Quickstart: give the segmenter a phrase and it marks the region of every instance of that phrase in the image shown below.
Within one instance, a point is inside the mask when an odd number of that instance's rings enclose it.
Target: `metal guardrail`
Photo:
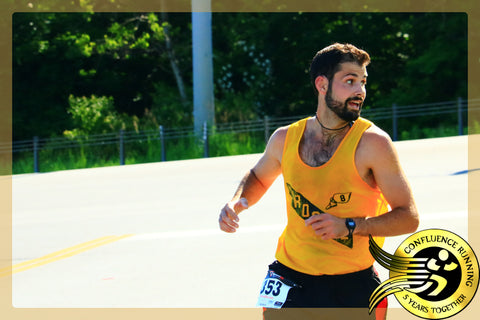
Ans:
[[[42,138],[34,137],[34,139],[9,142],[0,142],[0,153],[32,152],[34,160],[34,172],[39,172],[39,150],[45,150],[65,149],[72,148],[113,145],[117,144],[119,148],[120,165],[124,165],[125,161],[124,145],[130,143],[138,143],[148,141],[161,141],[161,162],[166,160],[165,140],[187,138],[199,138],[193,127],[167,128],[161,126],[156,130],[132,131],[123,131],[101,134],[94,134],[87,136],[80,136],[73,138],[62,137],[54,138]],[[456,101],[400,106],[393,104],[392,108],[378,110],[366,109],[362,110],[362,116],[373,121],[391,119],[393,131],[392,140],[398,140],[398,119],[412,117],[445,114],[456,114],[458,122],[458,135],[462,135],[464,126],[463,118],[467,110],[480,110],[480,99],[466,100],[459,97]],[[277,117],[268,117],[256,120],[221,124],[211,127],[204,126],[201,139],[204,145],[204,157],[208,157],[208,144],[209,136],[219,134],[257,132],[264,131],[265,141],[268,141],[271,132],[277,128],[309,116],[308,114],[299,116]]]

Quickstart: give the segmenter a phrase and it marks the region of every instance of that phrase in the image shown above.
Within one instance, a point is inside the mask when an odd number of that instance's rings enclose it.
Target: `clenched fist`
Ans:
[[[248,202],[246,198],[241,198],[237,200],[229,202],[222,208],[219,218],[219,226],[222,231],[230,233],[234,233],[239,226],[238,223],[239,221],[238,214],[242,211],[248,208]]]

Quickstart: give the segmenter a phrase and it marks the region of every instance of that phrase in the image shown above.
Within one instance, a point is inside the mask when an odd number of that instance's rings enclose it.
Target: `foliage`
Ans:
[[[62,170],[110,166],[119,165],[119,152],[117,144],[96,146],[84,146],[80,143],[78,147],[59,149],[46,148],[39,152],[40,172],[46,172]],[[213,157],[257,153],[263,152],[265,147],[265,140],[262,132],[255,133],[243,133],[239,134],[233,133],[214,134],[209,137],[209,156]],[[165,140],[166,161],[200,158],[204,156],[204,142],[195,138],[178,138]],[[125,164],[131,164],[157,162],[161,161],[161,144],[159,140],[152,139],[147,141],[139,142],[132,141],[125,144]],[[448,136],[456,135],[458,130],[455,126],[448,127],[442,126],[435,128],[421,128],[414,126],[406,130],[401,130],[400,136],[401,140],[408,139],[417,139]],[[33,159],[32,152],[23,152],[14,155],[13,168],[13,174],[29,173],[33,172]],[[480,124],[476,121],[472,127],[476,133],[480,133]],[[467,134],[466,127],[463,134]]]
[[[308,74],[309,62],[316,51],[334,42],[350,42],[368,51],[373,59],[369,67],[369,79],[366,109],[380,109],[391,108],[392,104],[403,105],[454,100],[458,97],[466,97],[467,40],[466,15],[453,13],[426,13],[422,14],[404,13],[247,13],[224,13],[214,16],[214,47],[217,51],[215,57],[216,61],[217,97],[224,100],[226,90],[238,96],[248,96],[251,101],[248,111],[254,110],[258,118],[264,115],[281,116],[313,113],[317,104],[310,84]],[[259,81],[245,87],[242,77],[244,73],[252,74]],[[449,121],[440,116],[421,121],[421,126]],[[262,62],[259,66],[252,61],[253,56]],[[445,46],[446,39],[453,46]],[[222,121],[228,121],[226,117],[221,117]]]
[[[154,83],[151,95],[152,102],[150,107],[145,109],[144,117],[145,123],[145,127],[150,128],[157,128],[160,124],[167,127],[182,126],[188,126],[193,122],[192,115],[192,109],[191,105],[185,105],[181,104],[178,98],[178,93],[170,87],[163,83]]]
[[[215,110],[216,118],[217,123],[222,123],[244,121],[253,120],[257,118],[259,111],[259,103],[251,103],[255,100],[252,97],[255,93],[251,91],[244,92],[246,93],[225,92],[222,99],[217,99],[215,106]]]
[[[177,49],[178,61],[181,70],[187,79],[191,76],[189,36],[185,31],[188,27],[188,17],[183,14],[169,14],[170,22],[161,22],[156,14],[130,13],[15,13],[13,17],[13,71],[14,75],[13,114],[14,140],[30,138],[35,135],[42,136],[56,136],[72,126],[72,120],[67,114],[69,96],[106,96],[113,97],[115,102],[114,108],[121,114],[125,113],[132,117],[143,117],[146,109],[152,110],[152,96],[155,91],[155,85],[161,85],[167,92],[176,91],[176,84],[170,66],[170,61],[163,42],[164,28],[173,23],[183,26],[169,28],[170,37],[174,43],[178,40],[188,44]]]
[[[215,134],[209,138],[209,155],[213,157],[229,155],[236,155],[256,153],[260,153],[264,151],[265,146],[265,142],[264,138],[262,134],[248,133],[239,134],[231,133],[225,134]]]
[[[75,97],[70,94],[69,101],[69,106],[68,113],[71,115],[73,123],[75,127],[73,130],[65,130],[64,135],[68,137],[73,137],[85,135],[112,132],[117,131],[121,129],[125,129],[125,123],[114,109],[114,102],[112,97],[97,97],[93,95],[89,98],[85,97]]]
[[[435,128],[421,128],[417,125],[415,125],[406,130],[402,130],[400,136],[400,140],[405,140],[422,139],[436,137],[443,137],[454,136],[458,134],[458,128],[449,126],[440,125]],[[467,128],[464,128],[463,133],[464,135],[468,134]]]
[[[468,129],[468,134],[480,134],[480,122],[476,120],[471,121],[473,122],[471,126]]]
[[[166,127],[189,126],[193,124],[192,105],[181,96],[182,86],[189,102],[192,98],[192,62],[191,17],[189,13],[95,12],[94,1],[81,1],[87,12],[71,13],[14,13],[13,21],[13,140],[30,139],[34,136],[46,137],[71,136],[116,131],[123,128],[138,131]],[[212,27],[216,116],[216,123],[261,119],[265,116],[286,116],[312,114],[317,106],[308,75],[309,61],[318,50],[334,42],[350,42],[368,51],[373,59],[368,69],[369,77],[365,109],[390,109],[393,103],[404,105],[448,101],[467,96],[467,15],[463,13],[335,13],[246,13],[217,12],[212,14]],[[445,132],[437,128],[447,128],[456,125],[449,116],[433,115],[428,117],[408,118],[408,130],[403,130],[401,120],[399,133],[405,139]],[[171,144],[184,144],[184,148],[175,148],[194,157],[202,156],[196,141],[183,142],[178,141]],[[215,138],[223,141],[217,151],[212,146],[212,152],[219,155],[238,152],[233,141],[231,147],[222,139],[233,138],[225,136]],[[237,146],[252,144],[251,150],[257,150],[255,141],[244,136]],[[378,122],[385,130],[391,132],[391,121],[387,119]],[[140,148],[134,161],[139,161],[140,155],[158,152]],[[172,65],[177,66],[184,83],[180,84]],[[95,162],[84,154],[89,165]]]

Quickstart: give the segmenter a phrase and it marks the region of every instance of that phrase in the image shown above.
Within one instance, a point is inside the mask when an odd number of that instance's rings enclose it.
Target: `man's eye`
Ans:
[[[354,80],[352,79],[350,79],[346,81],[346,83],[351,84],[353,84]]]

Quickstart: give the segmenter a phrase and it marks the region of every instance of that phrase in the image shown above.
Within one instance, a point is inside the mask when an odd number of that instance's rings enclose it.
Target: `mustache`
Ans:
[[[349,98],[345,100],[345,104],[348,104],[350,101],[355,102],[359,102],[360,107],[362,107],[364,102],[364,99],[363,99],[359,97],[353,97]]]
[[[348,98],[346,101],[346,102],[353,101],[358,101],[362,103],[363,103],[364,100],[362,98],[358,97],[350,97],[352,98]]]

